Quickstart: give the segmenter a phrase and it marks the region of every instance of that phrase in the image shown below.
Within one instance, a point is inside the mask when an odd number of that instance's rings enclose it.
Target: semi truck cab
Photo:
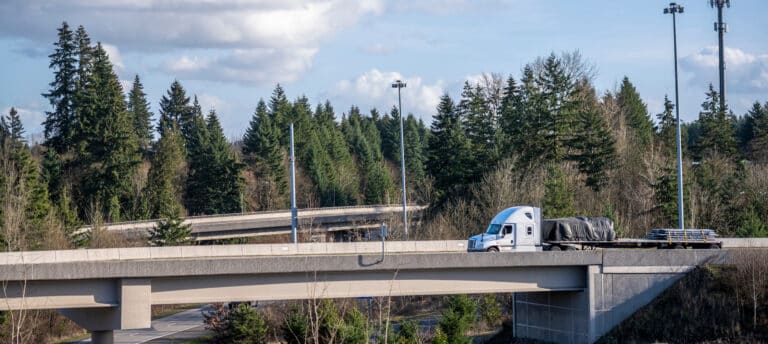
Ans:
[[[541,209],[537,207],[525,206],[518,206],[505,209],[496,215],[493,219],[485,232],[471,237],[468,242],[468,251],[474,252],[525,251],[542,251],[541,234]]]

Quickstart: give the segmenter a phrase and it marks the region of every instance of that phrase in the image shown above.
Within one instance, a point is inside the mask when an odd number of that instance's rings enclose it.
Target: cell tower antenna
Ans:
[[[724,49],[724,35],[727,31],[727,24],[723,22],[723,7],[730,8],[730,0],[710,0],[709,3],[712,8],[717,8],[718,15],[718,19],[716,23],[714,23],[714,30],[718,32],[719,48],[719,71],[720,105],[721,111],[725,111],[725,72]]]

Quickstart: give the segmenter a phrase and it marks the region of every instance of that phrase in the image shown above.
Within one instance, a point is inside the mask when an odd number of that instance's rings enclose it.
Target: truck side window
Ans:
[[[531,213],[525,213],[526,217],[530,219],[534,219],[533,218]]]
[[[512,232],[512,226],[509,225],[504,227],[504,233],[505,235],[513,233]]]
[[[527,226],[526,230],[526,234],[530,236],[531,235],[532,235],[533,230],[532,226]]]

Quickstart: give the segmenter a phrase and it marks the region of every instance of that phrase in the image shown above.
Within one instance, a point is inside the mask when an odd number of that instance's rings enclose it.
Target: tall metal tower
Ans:
[[[402,113],[401,90],[402,88],[406,87],[406,84],[400,80],[397,80],[392,83],[392,88],[398,88],[398,109],[400,120],[400,135],[401,157],[401,169],[402,191],[403,215],[403,240],[407,240],[408,236],[407,210],[407,206],[405,174],[405,158],[404,137],[403,118]]]
[[[664,8],[663,13],[666,14],[672,14],[673,20],[673,36],[675,83],[675,99],[676,121],[676,138],[677,160],[678,202],[678,211],[679,229],[683,230],[685,236],[684,213],[683,172],[682,163],[681,132],[679,102],[678,74],[677,55],[676,24],[676,14],[680,14],[684,13],[684,7],[673,2],[669,6],[668,8]]]
[[[723,6],[730,8],[730,0],[710,0],[710,7],[717,7],[718,15],[718,21],[714,25],[714,30],[718,32],[719,44],[719,75],[720,97],[720,109],[725,112],[725,72],[724,49],[724,35],[727,31],[727,24],[723,22]]]

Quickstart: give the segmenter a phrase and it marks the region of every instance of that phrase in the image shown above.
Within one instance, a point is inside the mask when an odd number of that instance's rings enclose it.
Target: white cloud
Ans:
[[[477,4],[467,0],[420,0],[416,1],[410,0],[399,0],[393,2],[393,7],[398,10],[406,12],[415,11],[420,11],[442,15],[453,14],[465,10],[469,7]]]
[[[204,114],[207,115],[210,110],[215,110],[219,117],[227,116],[231,109],[231,105],[225,101],[221,98],[215,95],[205,93],[197,95],[199,102]]]
[[[106,41],[119,46],[124,51],[141,51],[155,53],[166,53],[185,48],[185,55],[163,65],[163,70],[174,75],[201,79],[245,82],[252,83],[294,80],[309,67],[322,42],[340,30],[356,24],[362,16],[380,14],[383,10],[383,0],[267,0],[259,1],[237,0],[84,0],[62,1],[38,0],[5,0],[0,3],[0,36],[9,36],[49,44],[55,28],[60,26],[62,18],[67,18],[71,26],[84,25],[94,41]],[[114,45],[108,52],[117,68],[124,68],[120,53]]]
[[[184,56],[174,60],[166,61],[160,68],[166,72],[180,78],[202,80],[225,81],[244,83],[259,83],[263,84],[284,83],[296,80],[307,70],[311,67],[312,60],[319,49],[313,48],[286,50],[266,48],[267,49],[237,49],[223,53],[221,56],[208,57]]]
[[[768,54],[758,55],[747,52],[737,48],[726,47],[724,53],[726,65],[726,81],[727,91],[748,93],[768,90]],[[696,85],[704,85],[710,83],[718,85],[718,49],[715,45],[703,49],[696,53],[682,58],[681,65],[684,69],[693,73],[692,83]]]
[[[435,112],[440,98],[444,92],[444,84],[441,80],[429,85],[419,76],[406,77],[398,72],[384,72],[377,69],[372,69],[352,79],[342,80],[337,82],[333,95],[357,105],[364,109],[366,105],[370,107],[376,107],[387,113],[391,107],[397,104],[397,90],[391,87],[392,81],[401,80],[407,84],[406,88],[402,89],[403,113],[412,113],[430,123],[432,116]]]
[[[123,71],[125,67],[122,57],[119,50],[116,46],[110,44],[106,44],[102,43],[102,47],[106,52],[108,56],[110,61],[113,65],[118,73]]]

